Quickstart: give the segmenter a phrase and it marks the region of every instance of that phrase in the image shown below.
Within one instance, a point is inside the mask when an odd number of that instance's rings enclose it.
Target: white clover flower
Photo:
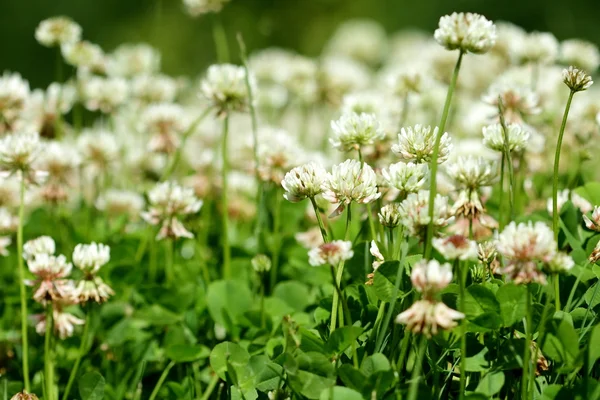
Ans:
[[[531,134],[519,124],[512,123],[507,125],[507,129],[506,136],[508,140],[508,148],[510,152],[521,152],[525,150]],[[501,124],[494,124],[482,128],[483,136],[483,142],[486,147],[499,152],[505,152],[505,134]]]
[[[119,151],[119,146],[114,135],[108,131],[100,130],[85,129],[78,138],[77,142],[77,146],[82,157],[83,162],[92,166],[99,170],[104,170],[117,159]]]
[[[469,52],[477,54],[485,53],[494,46],[496,39],[496,28],[494,24],[481,15],[473,13],[455,13],[450,15],[442,16],[439,21],[439,28],[434,32],[434,37],[437,42],[448,50],[453,50],[458,49],[464,52]]]
[[[50,180],[61,183],[67,183],[77,171],[77,169],[81,163],[81,158],[76,149],[72,145],[61,142],[51,141],[45,146],[44,151],[40,153],[38,160],[40,168],[48,172]]]
[[[566,65],[572,65],[592,73],[596,71],[600,65],[600,52],[595,44],[590,42],[579,39],[570,39],[562,42],[560,46],[560,61]]]
[[[127,81],[121,78],[105,78],[97,76],[91,76],[82,82],[82,95],[86,108],[92,111],[101,111],[104,113],[110,113],[126,102],[129,94],[129,87]]]
[[[482,99],[486,103],[493,106],[497,111],[500,97],[504,108],[504,117],[508,123],[522,123],[524,117],[540,114],[541,112],[539,95],[529,88],[518,84],[504,82],[492,85]]]
[[[105,55],[102,49],[99,45],[83,40],[83,41],[61,44],[61,52],[67,64],[76,67],[82,67],[93,68],[103,63]]]
[[[17,230],[19,221],[18,217],[7,210],[7,208],[0,206],[0,232],[6,233],[7,232],[14,232]]]
[[[290,169],[303,163],[303,161],[309,158],[295,136],[283,129],[278,129],[270,127],[264,127],[259,132],[258,155],[259,161],[258,170],[258,174],[261,179],[266,182],[272,182],[276,184],[280,184],[286,174]]]
[[[454,260],[458,259],[463,260],[476,260],[478,257],[478,248],[476,242],[461,235],[454,235],[442,238],[433,238],[433,247],[447,260]]]
[[[149,208],[147,212],[141,213],[142,218],[153,226],[161,223],[161,228],[156,238],[158,240],[166,238],[174,238],[182,237],[193,238],[193,234],[187,230],[185,228],[178,218],[189,214],[193,214],[199,211],[203,203],[202,201],[196,198],[193,189],[183,187],[172,181],[157,183],[148,194]]]
[[[324,191],[322,187],[327,177],[327,173],[321,165],[312,162],[294,168],[286,174],[284,178],[280,183],[285,191],[284,197],[291,202],[297,202],[307,198],[313,198]]]
[[[27,260],[28,268],[32,274],[36,276],[36,280],[27,282],[31,286],[37,287],[33,296],[34,300],[43,304],[47,301],[63,298],[67,293],[63,289],[69,286],[65,279],[71,272],[72,268],[72,264],[67,261],[64,255],[56,256],[42,253],[36,255],[32,258]]]
[[[104,302],[115,293],[112,288],[108,285],[98,276],[94,275],[90,275],[87,279],[80,280],[77,284],[75,291],[75,295],[80,303],[86,303],[90,301],[93,301],[100,304]]]
[[[56,250],[55,242],[51,237],[47,236],[41,236],[39,237],[28,241],[24,244],[23,249],[23,258],[26,260],[31,260],[40,254],[53,255]]]
[[[410,193],[405,200],[400,203],[399,211],[402,223],[408,230],[411,235],[421,236],[430,221],[428,208],[429,198],[429,190],[422,190],[417,193]],[[452,217],[451,210],[448,204],[448,198],[437,193],[434,202],[434,228],[438,229],[447,225]]]
[[[249,96],[246,85],[246,73],[243,67],[230,64],[216,64],[209,67],[206,75],[201,84],[201,93],[217,110],[219,114],[226,114],[233,111],[244,111],[248,108]],[[253,76],[250,76],[251,85],[255,85]]]
[[[63,340],[73,336],[74,332],[75,326],[85,324],[85,320],[79,318],[70,313],[55,309],[53,312],[53,320],[52,320],[54,332],[56,336]],[[44,336],[46,332],[46,314],[39,314],[36,319],[38,321],[35,327],[37,333]],[[26,398],[29,399],[38,400],[36,396]]]
[[[183,0],[183,3],[188,14],[193,17],[197,17],[203,14],[212,13],[217,13],[221,11],[223,7],[229,0]]]
[[[69,18],[64,16],[58,16],[42,20],[35,31],[35,39],[41,44],[47,47],[52,47],[64,44],[77,42],[80,40],[82,30],[81,26]]]
[[[375,240],[371,240],[370,250],[370,254],[374,257],[374,261],[372,263],[372,267],[375,272],[385,261],[384,257],[381,253],[379,249]]]
[[[143,209],[145,204],[143,196],[134,191],[126,190],[110,189],[103,193],[100,194],[95,204],[96,208],[105,212],[110,217],[126,216],[131,220],[135,219],[139,216]]]
[[[6,177],[16,173],[20,176],[23,176],[28,182],[39,183],[46,178],[47,173],[37,169],[36,162],[44,147],[40,141],[38,133],[32,132],[25,132],[23,133],[14,133],[3,137],[0,141],[0,173]]]
[[[433,302],[426,300],[421,300],[416,302],[409,308],[397,316],[395,320],[396,323],[407,325],[407,329],[416,334],[422,334],[427,337],[435,335],[441,330],[450,330],[457,326],[457,320],[465,318],[464,314],[448,307],[443,302]]]
[[[309,262],[312,267],[321,266],[327,264],[333,266],[337,266],[340,262],[351,259],[354,254],[352,248],[352,242],[339,240],[334,240],[333,242],[325,243],[309,251]]]
[[[500,254],[511,260],[522,260],[524,261],[537,260],[548,263],[556,253],[556,245],[552,231],[548,226],[541,222],[534,223],[530,222],[526,223],[518,223],[512,222],[499,234],[497,242],[497,249]]]
[[[140,75],[150,75],[159,71],[161,59],[160,52],[148,44],[144,43],[133,44],[129,43],[121,45],[109,56],[106,69],[108,75],[114,77],[133,78]]]
[[[484,214],[486,210],[482,203],[478,191],[474,190],[461,190],[457,199],[452,207],[451,212],[452,215],[459,217],[461,216],[474,221]]]
[[[333,55],[337,55],[350,58],[359,61],[368,65],[377,65],[384,56],[387,46],[387,34],[380,24],[371,20],[361,19],[345,21],[334,33],[326,46],[325,53]]]
[[[374,116],[382,115],[382,111],[386,109],[386,104],[385,100],[381,95],[381,93],[375,92],[368,91],[364,92],[355,92],[346,94],[342,100],[341,109],[342,117],[337,121],[332,121],[332,126],[334,123],[340,123],[345,115],[347,120],[353,114],[357,114],[353,117],[355,118],[362,114],[371,114]],[[335,133],[335,128],[332,127]]]
[[[587,222],[585,214],[595,209],[595,207],[588,201],[576,193],[569,190],[569,189],[565,189],[558,192],[557,195],[557,208],[560,214],[561,209],[565,204],[570,199],[574,206],[578,208],[584,215],[583,217],[587,226]],[[546,206],[548,213],[552,215],[553,211],[553,199],[551,196],[547,201]]]
[[[0,256],[4,256],[5,257],[9,255],[8,247],[11,245],[12,241],[10,237],[8,236],[0,236]]]
[[[421,260],[413,266],[411,274],[411,281],[416,290],[422,293],[427,298],[432,299],[441,291],[447,287],[452,280],[453,277],[451,265],[447,263],[441,264],[436,260]]]
[[[370,72],[365,66],[351,59],[342,57],[327,57],[320,65],[318,74],[321,93],[323,100],[334,105],[339,105],[346,94],[367,88],[370,80]]]
[[[405,194],[417,192],[423,188],[427,180],[429,168],[427,164],[415,164],[411,162],[407,163],[402,162],[398,162],[387,168],[382,169],[381,174],[387,184]]]
[[[562,71],[563,82],[567,85],[571,91],[575,92],[584,91],[588,89],[594,83],[590,76],[583,71],[577,68],[571,66]]]
[[[574,267],[575,263],[573,259],[570,256],[563,252],[558,252],[551,260],[548,264],[548,271],[552,273],[566,273]]]
[[[305,232],[299,232],[294,235],[295,240],[303,247],[309,250],[324,244],[322,234],[319,227],[316,226],[311,228]]]
[[[148,146],[149,151],[171,154],[179,147],[180,140],[179,136],[184,133],[189,125],[188,117],[180,105],[172,103],[162,103],[160,104],[151,104],[144,110],[141,116],[138,129],[143,133],[151,136]]]
[[[340,204],[341,210],[352,201],[363,204],[367,204],[379,198],[381,194],[378,192],[376,174],[368,164],[349,159],[342,163],[332,167],[332,172],[327,174],[327,178],[323,184],[323,198],[333,204]]]
[[[381,124],[373,114],[368,114],[364,113],[358,114],[354,113],[342,114],[341,119],[331,122],[331,128],[335,137],[330,138],[330,142],[333,147],[341,151],[359,150],[362,146],[374,144],[377,140],[381,140],[385,135]]]
[[[583,219],[586,227],[591,230],[598,231],[600,232],[600,207],[594,205],[592,214],[590,219],[587,215],[583,215]]]
[[[88,275],[95,275],[99,270],[99,269],[110,261],[110,247],[104,244],[93,242],[89,244],[78,244],[73,251],[72,259],[75,266]]]
[[[17,207],[20,203],[20,183],[18,179],[14,177],[5,178],[0,175],[0,207],[7,207],[12,208]]]
[[[461,156],[458,159],[446,166],[446,171],[451,178],[457,183],[459,187],[474,191],[487,186],[491,186],[495,180],[497,173],[495,163],[481,157],[469,156]]]
[[[438,127],[431,128],[430,126],[424,126],[418,124],[412,127],[401,128],[401,132],[398,136],[398,144],[392,145],[391,150],[395,153],[399,154],[402,159],[406,161],[411,161],[417,163],[430,163],[433,154],[436,138],[439,134]],[[443,133],[440,140],[440,144],[437,162],[442,163],[446,161],[452,148],[451,140],[448,133]]]
[[[134,78],[131,85],[132,96],[145,104],[160,103],[170,103],[175,99],[178,89],[177,84],[173,78],[165,75],[142,75]]]
[[[533,32],[526,35],[517,42],[515,43],[514,54],[513,53],[514,58],[517,63],[528,63],[551,64],[555,62],[558,57],[559,49],[559,45],[558,41],[554,35],[548,32]]]
[[[421,93],[424,89],[425,83],[427,79],[425,71],[415,66],[416,67],[407,67],[394,69],[393,71],[388,73],[385,79],[386,86],[391,89],[394,94],[399,97],[403,97],[411,93]]]
[[[294,55],[287,67],[284,69],[285,73],[282,83],[284,87],[288,90],[291,95],[299,100],[304,104],[312,102],[317,100],[318,92],[317,74],[318,68],[316,62],[312,59],[299,55]]]
[[[36,395],[32,393],[28,393],[27,391],[23,390],[23,391],[18,393],[13,396],[10,400],[39,400],[37,396]]]
[[[24,108],[30,93],[29,83],[21,77],[21,75],[17,73],[4,72],[0,79],[0,119],[6,124],[10,126],[20,115]]]
[[[401,220],[401,216],[399,211],[400,205],[399,203],[391,203],[382,207],[378,215],[379,220],[382,225],[389,228],[395,228],[400,224]]]

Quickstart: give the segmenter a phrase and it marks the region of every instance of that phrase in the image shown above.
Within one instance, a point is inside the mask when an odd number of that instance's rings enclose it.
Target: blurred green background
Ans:
[[[294,49],[309,55],[317,55],[330,35],[342,21],[353,18],[370,18],[379,21],[389,33],[405,28],[420,28],[432,33],[441,15],[456,11],[478,12],[493,20],[509,20],[529,30],[549,30],[560,39],[578,37],[600,43],[600,26],[598,22],[600,0],[423,0],[419,1],[397,0],[231,0],[221,15],[229,36],[230,47],[237,56],[236,32],[242,33],[250,50],[271,46],[277,46]],[[211,32],[213,14],[194,19],[185,14],[180,0],[0,0],[0,41],[1,45],[0,70],[18,71],[31,82],[33,87],[44,87],[52,80],[57,49],[47,49],[37,44],[34,38],[34,31],[40,20],[57,15],[68,15],[83,26],[83,38],[99,44],[108,52],[121,43],[146,41],[158,48],[163,54],[163,70],[170,74],[196,75],[216,58]]]

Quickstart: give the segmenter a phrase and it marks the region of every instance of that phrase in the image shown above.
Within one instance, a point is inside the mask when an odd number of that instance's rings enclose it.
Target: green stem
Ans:
[[[219,377],[215,374],[212,378],[201,398],[201,400],[208,400],[214,389],[219,381]]]
[[[554,287],[555,307],[555,311],[560,311],[561,307],[560,300],[560,288],[559,275],[558,273],[554,273],[552,279],[553,279]]]
[[[408,244],[404,241],[401,246],[401,255],[392,296],[389,307],[384,320],[382,324],[380,325],[378,334],[376,340],[375,348],[375,352],[381,352],[384,339],[393,314],[398,296],[404,270],[405,258],[408,251]]]
[[[217,59],[219,63],[227,63],[230,61],[229,48],[228,50],[227,37],[226,32],[223,26],[219,13],[215,13],[213,17],[213,37],[215,44]]]
[[[498,217],[499,227],[499,231],[502,231],[504,227],[504,187],[505,165],[505,154],[506,153],[502,152],[501,159],[500,177],[499,186],[499,212]]]
[[[504,114],[504,106],[501,98],[499,95],[498,100],[499,118],[503,133],[504,151],[504,159],[506,160],[506,164],[508,168],[509,180],[509,210],[508,219],[512,220],[514,212],[514,198],[515,194],[514,181],[514,171],[510,148],[509,144],[508,129],[505,119]]]
[[[532,320],[532,301],[530,289],[527,285],[526,296],[526,311],[525,326],[526,340],[523,359],[523,369],[521,385],[521,399],[523,400],[528,399],[529,368],[531,363],[531,357],[530,353],[532,340],[532,331],[533,327]]]
[[[20,192],[19,219],[17,235],[17,259],[19,274],[20,300],[21,308],[21,325],[22,347],[22,364],[25,390],[29,392],[30,390],[29,367],[29,353],[27,325],[28,315],[28,310],[25,283],[25,275],[23,255],[23,239],[24,217],[25,178],[22,172],[20,186]]]
[[[83,357],[87,352],[87,339],[89,330],[90,322],[90,315],[91,311],[88,310],[86,317],[83,333],[82,333],[80,345],[78,353],[77,358],[71,370],[68,382],[66,387],[64,390],[62,400],[67,400],[76,377],[81,361]]]
[[[566,312],[570,312],[573,299],[577,288],[581,280],[584,270],[588,267],[589,263],[589,261],[587,261],[585,265],[581,268],[581,270],[576,279],[575,283],[574,283],[568,298],[564,311]]]
[[[174,258],[174,240],[167,238],[165,241],[165,280],[167,285],[169,285],[173,282],[174,274],[174,264],[173,266]]]
[[[440,146],[441,138],[444,133],[445,128],[453,95],[456,85],[460,68],[464,54],[461,49],[456,63],[448,90],[441,119],[438,129],[439,129],[438,134],[435,139],[434,147],[430,165],[431,172],[430,177],[430,188],[428,209],[428,213],[430,220],[427,227],[427,231],[424,256],[427,260],[431,257],[432,245],[434,218],[434,203],[436,195],[436,190],[439,148]]]
[[[466,381],[466,370],[467,348],[467,323],[464,319],[461,324],[460,356],[460,380],[459,399],[465,399]],[[455,263],[457,268],[457,272],[459,280],[459,293],[460,303],[459,302],[460,312],[465,313],[466,307],[466,300],[465,296],[467,271],[466,264],[467,263],[456,260]]]
[[[310,200],[314,210],[316,218],[318,222],[321,233],[324,243],[328,243],[328,236],[323,222],[322,217],[317,204],[314,197],[310,197]]]
[[[408,400],[417,400],[418,396],[419,389],[419,385],[421,378],[422,364],[425,352],[427,345],[427,340],[422,334],[419,339],[419,343],[417,352],[417,356],[413,368],[409,390],[408,396]]]
[[[334,331],[336,327],[336,322],[338,309],[340,300],[338,292],[334,291],[333,295],[330,325],[330,334]],[[343,276],[344,266],[344,261],[341,261],[337,269],[333,284],[339,286],[341,282]],[[345,236],[345,240],[348,240],[349,234],[349,229],[351,222],[351,204],[348,204],[347,209],[346,231]]]
[[[410,341],[411,335],[412,337],[411,331],[410,331],[406,329],[404,331],[404,336],[401,343],[400,347],[401,349],[399,357],[397,364],[397,369],[398,373],[402,376],[402,374],[404,367],[404,363],[408,354],[408,352]]]
[[[223,122],[222,145],[221,144],[222,158],[222,190],[221,197],[222,219],[222,227],[221,232],[223,251],[223,278],[227,280],[231,278],[230,262],[231,254],[229,239],[229,233],[228,196],[228,172],[229,168],[228,161],[228,153],[227,149],[228,135],[229,116],[226,115]]]
[[[563,138],[569,112],[573,97],[576,92],[571,91],[568,98],[562,120],[561,127],[559,132],[555,154],[553,177],[553,228],[555,241],[558,242],[558,236],[559,228],[558,224],[559,218],[558,201],[558,191],[559,169],[560,156]]]
[[[169,372],[175,364],[175,361],[171,361],[167,366],[161,375],[154,388],[149,398],[149,400],[154,400],[158,394],[159,391],[167,377]]]
[[[272,292],[276,283],[279,264],[280,253],[281,249],[281,226],[281,201],[283,197],[278,188],[275,188],[275,205],[273,213],[273,233],[272,237],[274,238],[272,257],[272,265],[270,278],[270,291]]]
[[[53,385],[54,384],[53,373],[52,356],[51,341],[53,333],[53,317],[52,304],[49,302],[47,306],[46,315],[46,327],[44,345],[44,380],[46,391],[46,396],[48,400],[53,400],[54,396],[54,392]]]

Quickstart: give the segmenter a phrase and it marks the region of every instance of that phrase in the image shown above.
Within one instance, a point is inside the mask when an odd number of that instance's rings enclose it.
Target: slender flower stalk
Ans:
[[[283,197],[280,193],[279,188],[275,188],[275,206],[273,212],[273,229],[272,233],[275,240],[273,244],[272,259],[272,265],[270,279],[270,290],[273,291],[277,280],[277,275],[278,271],[281,246],[281,200]]]
[[[553,173],[553,201],[552,205],[553,217],[553,228],[555,241],[558,242],[559,224],[558,195],[559,166],[562,143],[565,129],[573,97],[576,92],[575,90],[571,90],[566,104],[556,146]]]
[[[83,357],[87,352],[87,340],[89,331],[90,323],[90,310],[86,314],[86,318],[81,339],[80,345],[77,356],[70,373],[68,382],[63,392],[62,400],[68,400],[71,389],[76,377],[81,361]]]
[[[48,302],[46,314],[46,325],[44,351],[44,371],[45,395],[45,399],[52,400],[54,399],[54,385],[52,351],[52,340],[54,325],[53,316],[52,303]]]
[[[333,295],[330,325],[330,334],[335,330],[340,298],[338,292],[334,291]],[[345,263],[343,259],[337,267],[335,276],[334,285],[340,286],[343,275],[344,267]],[[351,222],[351,212],[352,204],[350,203],[347,207],[347,213],[346,226],[344,240],[348,240],[350,234],[349,229]]]
[[[465,318],[461,324],[460,356],[460,380],[459,399],[465,399],[466,381],[466,376],[467,330],[467,322]],[[466,288],[466,281],[468,269],[468,264],[464,261],[459,261],[458,259],[454,261],[457,268],[457,274],[459,281],[459,299],[460,297],[459,311],[465,314],[466,304],[465,294]]]
[[[175,364],[175,361],[171,361],[166,367],[163,371],[152,392],[148,400],[152,400],[156,399],[160,389],[162,386],[168,375],[168,374]]]
[[[521,385],[521,399],[528,399],[528,386],[530,382],[530,372],[529,370],[531,362],[531,354],[530,352],[532,340],[532,331],[533,327],[532,318],[532,300],[529,286],[526,286],[526,311],[525,326],[526,340],[523,359],[523,369]]]
[[[421,378],[422,364],[425,353],[427,346],[427,338],[423,335],[418,338],[419,342],[416,357],[411,376],[411,380],[407,400],[418,400],[419,385]]]
[[[231,279],[231,273],[230,266],[231,252],[229,238],[229,227],[228,194],[228,174],[229,170],[228,159],[228,145],[229,117],[227,113],[224,118],[223,122],[222,141],[221,147],[222,155],[222,191],[221,195],[222,219],[222,227],[221,232],[223,252],[223,279]]]
[[[437,179],[438,159],[440,144],[446,124],[452,100],[453,94],[455,90],[460,68],[464,54],[464,50],[460,50],[459,54],[453,73],[446,97],[445,103],[439,126],[439,133],[436,138],[430,165],[430,185],[428,211],[430,221],[427,227],[427,231],[424,256],[427,260],[431,257],[434,221],[434,203],[437,190]]]
[[[23,253],[23,237],[24,215],[25,177],[22,175],[20,185],[19,223],[18,225],[17,238],[17,258],[19,274],[20,299],[21,307],[21,325],[22,347],[22,364],[25,390],[30,392],[29,365],[29,359],[28,334],[27,330],[28,312],[25,283],[25,277]]]
[[[503,154],[503,164],[505,160],[508,168],[509,182],[509,210],[508,217],[509,221],[513,219],[515,190],[514,183],[514,173],[510,147],[509,140],[509,134],[508,127],[505,120],[504,109],[503,101],[500,95],[498,98],[498,108],[499,114],[500,124],[502,128],[504,147]],[[501,201],[503,196],[503,186],[502,188]]]
[[[315,199],[314,196],[309,198],[311,199],[310,200],[314,210],[315,214],[320,230],[324,243],[328,243],[328,236],[327,231],[324,225],[321,214]]]

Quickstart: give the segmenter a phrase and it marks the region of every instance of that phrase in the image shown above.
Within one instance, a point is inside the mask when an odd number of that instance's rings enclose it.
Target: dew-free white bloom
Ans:
[[[401,216],[399,211],[400,205],[399,203],[391,203],[382,207],[378,215],[380,223],[384,226],[390,228],[395,228],[400,224],[401,220]]]
[[[12,239],[8,236],[0,236],[0,255],[5,257],[9,255],[8,247],[12,244]]]
[[[422,190],[417,193],[410,193],[405,200],[400,203],[399,211],[402,223],[408,230],[411,235],[422,236],[424,227],[425,229],[430,221],[428,209],[429,197],[429,190]],[[448,204],[448,198],[437,193],[434,202],[434,215],[433,213],[434,228],[438,229],[447,225],[452,217],[451,210]]]
[[[327,57],[320,65],[319,73],[318,74],[321,93],[323,100],[334,105],[339,105],[346,94],[364,89],[368,86],[370,79],[370,72],[365,66],[351,59],[342,57]]]
[[[506,137],[508,138],[508,149],[512,152],[520,152],[526,149],[530,136],[529,132],[524,129],[522,125],[513,123],[507,125]],[[500,152],[505,152],[505,133],[501,124],[493,124],[482,128],[483,136],[483,141],[484,145],[493,150]]]
[[[132,78],[141,75],[150,75],[156,73],[160,69],[161,57],[159,51],[148,44],[144,43],[140,43],[134,44],[128,43],[119,46],[108,58],[107,65],[107,75],[115,77]]]
[[[378,192],[376,174],[368,164],[350,159],[342,163],[332,167],[332,172],[327,174],[327,178],[323,184],[323,198],[334,204],[338,204],[342,207],[353,202],[364,204],[370,203],[378,198],[382,195]]]
[[[47,173],[38,169],[36,163],[38,158],[44,147],[40,141],[38,133],[34,132],[25,132],[23,133],[14,133],[3,137],[0,141],[0,174],[7,177],[16,173],[18,177],[23,177],[28,181],[34,183],[40,183],[46,178]]]
[[[7,232],[13,232],[17,230],[19,220],[17,216],[12,214],[8,209],[4,207],[0,207],[0,232],[6,233]]]
[[[91,165],[100,171],[105,169],[117,159],[119,151],[119,145],[116,140],[115,135],[105,130],[91,129],[87,129],[82,132],[77,141],[77,146],[82,157],[83,162]]]
[[[272,264],[271,259],[267,256],[264,254],[258,254],[252,258],[251,263],[252,266],[255,271],[259,273],[262,273],[270,271]]]
[[[138,192],[127,190],[109,189],[98,197],[96,204],[96,208],[105,212],[110,217],[115,217],[123,215],[127,216],[130,219],[136,219],[140,214],[144,207],[144,199]]]
[[[61,298],[65,296],[68,283],[65,279],[71,272],[72,268],[72,264],[67,261],[64,255],[56,256],[42,253],[36,255],[32,258],[27,260],[28,267],[31,273],[37,277],[34,281],[29,281],[28,284],[35,287],[35,291],[33,297],[37,302],[44,304],[48,301],[53,301]]]
[[[413,266],[411,273],[411,281],[416,290],[423,294],[424,297],[432,299],[441,291],[447,287],[452,280],[453,277],[451,265],[447,263],[441,264],[436,260],[421,260]]]
[[[10,399],[13,400],[39,400],[37,396],[36,395],[32,393],[28,393],[27,391],[23,390],[23,391],[16,394]]]
[[[407,329],[416,334],[422,334],[428,337],[435,335],[441,330],[449,330],[457,326],[457,320],[465,318],[464,314],[450,308],[441,302],[433,302],[426,300],[421,300],[416,302],[409,308],[396,317],[395,322],[407,325]]]
[[[53,312],[53,319],[52,321],[55,335],[63,340],[74,335],[75,326],[85,325],[85,320],[81,319],[70,313],[60,310],[55,309]],[[46,332],[46,314],[32,315],[37,322],[35,328],[37,333],[44,336]]]
[[[75,248],[72,256],[73,262],[76,266],[87,274],[96,274],[100,268],[110,261],[110,247],[104,244],[93,242],[89,244],[78,244]]]
[[[28,241],[24,244],[23,249],[23,255],[24,259],[29,260],[33,259],[36,256],[41,254],[52,255],[55,253],[56,249],[55,242],[51,237],[47,236],[42,236]]]
[[[438,127],[431,128],[431,126],[417,125],[410,127],[402,128],[401,132],[398,136],[398,143],[393,145],[391,149],[394,153],[398,154],[404,161],[411,161],[415,163],[429,163],[432,157],[436,139],[439,133]],[[437,162],[442,163],[446,161],[452,148],[451,140],[447,132],[441,136]]]
[[[151,137],[148,145],[149,150],[168,154],[174,152],[179,146],[180,141],[179,137],[187,128],[189,124],[188,117],[180,105],[172,103],[163,103],[159,104],[151,104],[144,110],[140,118],[139,129],[143,134],[147,134]]]
[[[461,235],[453,235],[446,237],[433,239],[433,246],[445,259],[450,260],[460,259],[461,260],[473,260],[477,259],[477,254],[478,250],[476,242]]]
[[[589,75],[584,71],[575,67],[571,66],[562,71],[563,82],[574,92],[584,91],[588,89],[593,83],[593,81]]]
[[[390,186],[398,190],[404,194],[417,192],[423,188],[428,176],[428,164],[417,164],[410,162],[406,163],[402,162],[398,162],[387,168],[382,169],[381,173],[386,183]]]
[[[558,252],[552,259],[548,264],[548,268],[549,272],[554,273],[566,273],[574,267],[575,263],[573,259],[567,254],[563,252]]]
[[[156,238],[158,240],[166,238],[175,238],[182,237],[193,238],[193,234],[187,230],[185,228],[178,218],[190,214],[198,212],[204,202],[196,198],[193,189],[180,186],[176,182],[168,181],[156,184],[148,193],[149,209],[141,214],[142,218],[147,222],[153,225],[161,224],[161,228]]]
[[[514,54],[513,53],[514,58],[517,63],[528,63],[551,64],[555,62],[558,56],[559,50],[559,44],[557,39],[552,33],[546,32],[533,32],[524,36],[522,39],[515,43]]]
[[[39,159],[39,165],[41,169],[48,172],[50,181],[51,180],[58,183],[67,183],[72,178],[81,163],[81,158],[75,147],[71,144],[61,142],[53,141],[46,144],[44,151],[40,153]]]
[[[76,42],[63,44],[61,47],[61,52],[66,62],[67,63],[75,67],[86,67],[92,69],[104,62],[104,53],[102,49],[99,45],[84,40]]]
[[[593,43],[579,39],[570,39],[562,42],[560,46],[560,61],[566,65],[572,65],[592,73],[596,71],[600,65],[600,53],[597,46]]]
[[[453,162],[448,164],[446,168],[446,171],[451,178],[455,181],[458,186],[472,191],[477,190],[483,187],[492,185],[496,177],[497,171],[494,163],[487,160],[481,157],[469,156],[462,156]]]
[[[473,13],[455,13],[450,15],[442,16],[439,21],[439,26],[434,33],[434,37],[437,42],[449,50],[453,50],[458,49],[464,52],[469,52],[477,54],[481,54],[486,52],[495,45],[496,37],[496,28],[494,24],[481,15]]]
[[[303,247],[309,250],[317,247],[323,244],[323,239],[319,226],[311,227],[307,232],[299,232],[294,235],[295,240]]]
[[[80,40],[82,30],[81,26],[69,18],[64,16],[58,16],[42,20],[35,31],[35,39],[41,44],[47,47],[52,47],[68,43],[73,43]]]
[[[512,82],[501,82],[491,86],[482,99],[486,103],[494,107],[497,113],[500,97],[504,110],[504,116],[507,123],[522,123],[524,117],[526,117],[539,114],[541,112],[539,95],[528,87]]]
[[[583,218],[587,225],[586,217],[585,214],[592,211],[594,208],[592,204],[582,197],[576,193],[569,190],[569,189],[565,189],[557,192],[557,208],[559,213],[567,201],[571,200],[574,206],[578,208],[584,215]],[[546,205],[547,210],[549,214],[553,213],[553,198],[548,198]]]
[[[371,241],[370,249],[370,253],[374,258],[372,265],[373,270],[376,271],[379,267],[379,266],[385,262],[385,261],[384,257],[379,249],[375,240]]]
[[[230,64],[216,64],[210,66],[205,77],[201,83],[201,94],[217,109],[218,113],[224,115],[233,111],[245,111],[248,106],[249,96],[246,85],[246,73],[243,67]],[[253,76],[249,77],[251,85],[255,85]]]
[[[174,100],[178,90],[177,85],[174,79],[165,75],[142,75],[134,78],[131,85],[132,96],[140,101],[144,104],[161,103],[169,103]]]
[[[477,190],[461,190],[457,199],[452,207],[451,214],[460,217],[464,217],[471,220],[476,220],[486,211],[479,194]]]
[[[591,230],[600,231],[600,207],[596,206],[594,206],[591,218],[586,215],[583,215],[584,222],[586,227]]]
[[[374,144],[377,140],[381,140],[385,135],[381,124],[377,119],[374,114],[369,114],[363,113],[359,114],[352,112],[351,113],[343,114],[339,120],[331,121],[331,128],[333,132],[333,138],[330,138],[330,142],[333,147],[341,151],[360,150],[362,146]]]
[[[10,125],[17,119],[24,108],[30,93],[30,87],[28,82],[22,78],[20,74],[16,73],[4,72],[0,79],[0,116],[4,124]]]
[[[284,196],[289,202],[297,202],[307,198],[313,198],[324,191],[322,187],[327,177],[327,173],[323,167],[316,163],[312,162],[294,168],[287,173],[281,183],[282,186],[285,191]]]
[[[86,108],[92,111],[101,111],[104,113],[110,113],[126,102],[129,94],[129,87],[127,81],[121,78],[105,78],[97,76],[91,76],[82,82],[82,96],[84,100]]]
[[[216,13],[220,12],[223,7],[229,0],[183,0],[183,3],[187,12],[193,17],[199,16],[203,14],[212,13]]]
[[[321,266],[327,264],[333,266],[337,266],[340,262],[351,259],[353,257],[352,242],[339,240],[335,240],[329,243],[325,243],[309,251],[309,262],[311,266]]]

